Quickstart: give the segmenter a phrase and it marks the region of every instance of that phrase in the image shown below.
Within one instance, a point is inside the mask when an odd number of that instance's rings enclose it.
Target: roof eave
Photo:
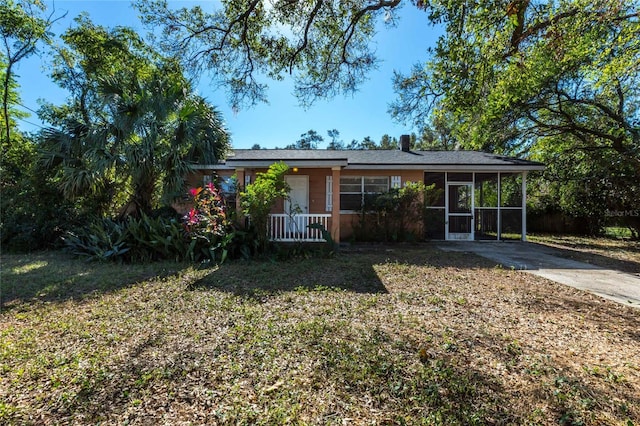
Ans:
[[[223,162],[220,163],[214,164],[202,164],[194,165],[191,167],[195,170],[233,170],[236,168],[227,164]]]
[[[325,160],[313,159],[285,159],[263,160],[238,160],[228,159],[226,163],[229,166],[235,168],[267,168],[277,162],[284,162],[288,167],[311,168],[342,167],[346,167],[348,164],[346,157],[345,159],[329,159]]]
[[[494,165],[462,164],[350,164],[344,169],[357,170],[377,170],[392,169],[415,170],[438,171],[454,171],[481,172],[500,171],[507,172],[536,171],[545,169],[545,165],[535,164],[528,164],[518,165],[514,164]]]
[[[409,165],[405,164],[347,164],[346,161],[339,163],[333,161],[324,163],[307,161],[301,162],[296,161],[294,162],[285,162],[289,167],[310,168],[319,168],[342,167],[346,170],[414,170],[439,171],[492,172],[490,171],[510,172],[533,171],[541,171],[545,169],[545,166],[536,164],[528,165],[491,165],[449,164],[440,164],[436,165],[430,164]],[[209,165],[194,165],[192,169],[199,170],[234,170],[238,168],[267,168],[274,162],[264,161],[258,161],[246,162],[225,163],[221,163]]]

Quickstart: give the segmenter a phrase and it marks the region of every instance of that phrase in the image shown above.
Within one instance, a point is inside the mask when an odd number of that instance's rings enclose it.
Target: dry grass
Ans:
[[[530,241],[538,243],[561,250],[559,255],[576,260],[593,264],[598,266],[620,270],[628,273],[640,275],[640,241],[634,241],[627,239],[608,237],[591,237],[564,235],[533,235],[528,237]]]
[[[640,419],[640,312],[524,273],[494,268],[492,262],[464,253],[443,253],[429,246],[340,254],[334,259],[315,258],[281,263],[238,262],[200,271],[185,265],[165,264],[142,267],[83,263],[57,254],[2,256],[2,312],[0,316],[0,423],[17,424],[126,424],[451,424],[632,425]]]

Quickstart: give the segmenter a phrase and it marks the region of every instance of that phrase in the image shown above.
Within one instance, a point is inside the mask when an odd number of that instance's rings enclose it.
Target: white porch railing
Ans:
[[[321,242],[325,241],[322,235],[322,230],[308,227],[314,224],[319,224],[323,226],[325,230],[330,230],[329,225],[329,220],[332,214],[297,214],[293,215],[283,214],[270,214],[270,236],[272,241],[293,242]]]

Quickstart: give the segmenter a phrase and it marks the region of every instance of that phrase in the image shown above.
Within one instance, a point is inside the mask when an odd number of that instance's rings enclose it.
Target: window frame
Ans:
[[[345,209],[343,208],[342,195],[360,195],[360,208],[364,203],[365,195],[384,193],[390,191],[390,186],[391,176],[379,175],[374,176],[370,175],[366,175],[354,176],[348,175],[340,177],[340,213],[355,213],[359,210]],[[386,179],[386,189],[383,191],[365,191],[366,187],[365,179]],[[360,191],[356,192],[352,191],[346,192],[342,191],[343,185],[356,185],[353,183],[347,183],[343,184],[342,179],[360,179]],[[379,185],[378,183],[373,185]]]

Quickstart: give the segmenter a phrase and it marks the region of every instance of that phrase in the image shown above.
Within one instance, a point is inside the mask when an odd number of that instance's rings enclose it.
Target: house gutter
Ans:
[[[386,170],[396,168],[407,170],[449,171],[480,172],[490,172],[494,171],[503,172],[516,172],[540,170],[544,170],[546,166],[537,164],[527,165],[486,165],[454,164],[419,164],[415,165],[399,164],[350,164],[344,168],[347,170]]]

